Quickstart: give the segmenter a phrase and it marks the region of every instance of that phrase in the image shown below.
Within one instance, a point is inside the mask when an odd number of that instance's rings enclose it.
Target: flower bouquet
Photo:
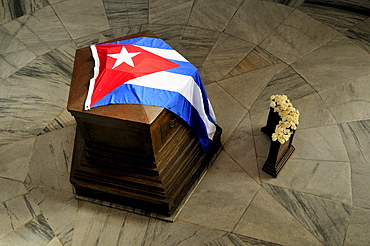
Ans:
[[[260,129],[271,137],[271,143],[268,157],[262,169],[264,171],[272,176],[276,178],[278,174],[295,149],[292,145],[293,137],[299,123],[299,111],[293,107],[290,101],[286,95],[274,95],[270,97],[270,109],[266,126]]]

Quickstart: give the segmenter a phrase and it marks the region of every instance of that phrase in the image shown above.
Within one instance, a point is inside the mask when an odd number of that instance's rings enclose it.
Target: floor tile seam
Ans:
[[[71,191],[71,192],[64,190],[59,190],[48,187],[36,185],[34,185],[30,183],[24,182],[25,185],[29,186],[29,188],[26,187],[26,188],[28,191],[29,192],[36,188],[49,190],[50,191],[61,192],[65,194],[73,195],[74,199],[78,201],[80,200],[78,199],[76,199],[76,195],[75,191]]]
[[[254,179],[250,173],[249,175],[249,172],[242,167],[229,153],[228,154],[226,150],[224,150],[225,154],[240,167],[246,174],[260,186],[261,186],[261,183],[257,181],[259,180],[255,180],[255,177]],[[256,157],[255,159],[256,162],[255,165],[256,163],[258,168],[258,162]]]
[[[230,24],[230,23],[233,19],[238,11],[239,11],[240,7],[244,4],[245,0],[241,0],[238,6],[239,7],[237,7],[232,15],[225,26],[221,31],[223,33],[228,34],[226,33],[225,32],[227,28]]]
[[[15,228],[11,231],[4,235],[5,236],[0,237],[0,244],[2,240],[14,232],[15,232],[23,227],[28,223],[32,221],[36,218],[44,215],[41,213],[32,218],[28,220],[22,224]],[[47,225],[51,228],[49,224]],[[54,234],[54,231],[53,232]]]
[[[0,202],[0,204],[3,203],[5,203],[11,200],[22,197],[23,196],[25,196],[29,194],[28,190],[27,190],[26,186],[25,188],[27,191],[26,193],[20,194],[12,197]],[[14,181],[16,180],[12,180],[10,181]],[[7,180],[9,180],[8,178]],[[19,182],[18,180],[17,182]]]
[[[252,135],[253,143],[255,158],[257,166],[257,169],[258,179],[257,183],[262,187],[261,172],[262,170],[259,165],[258,160],[259,156],[258,155],[257,146],[257,141],[255,137],[260,135],[255,135],[254,133],[254,129],[253,125],[254,125],[252,121],[251,115],[249,112],[249,117],[251,125]],[[262,134],[261,135],[266,134],[262,132]],[[260,127],[259,129],[261,129]],[[266,158],[267,160],[267,157]]]
[[[17,39],[21,44],[25,46],[28,51],[32,53],[35,57],[27,63],[21,67],[19,68],[15,71],[5,78],[2,79],[4,80],[0,82],[0,84],[1,84],[6,81],[12,76],[14,75],[22,69],[26,67],[36,60],[40,57],[42,56],[39,56],[34,53],[24,44]],[[15,38],[14,35],[13,38]]]
[[[249,112],[249,109],[247,108],[237,99],[223,87],[221,87],[223,86],[218,83],[220,82],[214,82],[211,84],[215,83],[227,94],[231,97],[232,97],[232,99],[236,101],[239,105],[240,106]],[[243,117],[244,119],[244,116]]]
[[[209,226],[196,223],[182,219],[178,219],[173,223],[178,222],[184,223],[192,225],[197,226],[211,230],[213,230],[223,232],[225,233],[224,235],[228,234],[226,233],[231,233],[232,232],[222,229]]]
[[[255,199],[257,195],[263,188],[260,184],[259,186],[260,186],[258,190],[255,193],[253,197],[247,206],[244,211],[239,218],[235,224],[231,231],[231,233],[235,233],[235,230],[238,225],[245,214],[250,207],[253,202]],[[247,236],[246,234],[245,236]]]
[[[295,155],[291,155],[293,156],[289,159],[291,160],[306,161],[324,162],[337,163],[352,163],[348,160],[349,161],[335,160],[327,160],[311,159],[300,158],[296,158],[292,157]]]

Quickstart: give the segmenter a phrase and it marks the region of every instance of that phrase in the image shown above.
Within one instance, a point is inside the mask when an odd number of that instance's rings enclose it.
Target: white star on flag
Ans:
[[[120,53],[114,54],[108,54],[108,56],[113,58],[117,60],[112,68],[113,69],[123,63],[125,63],[131,66],[131,67],[135,67],[134,63],[132,59],[132,58],[141,53],[142,52],[129,53],[125,47],[123,45]]]

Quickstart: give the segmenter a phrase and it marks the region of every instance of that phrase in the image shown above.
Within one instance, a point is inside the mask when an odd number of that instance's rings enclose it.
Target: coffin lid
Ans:
[[[84,105],[87,95],[90,80],[93,76],[94,61],[91,52],[90,47],[84,47],[76,50],[73,72],[71,82],[68,102],[67,109],[71,112],[78,112],[125,120],[147,124],[151,124],[159,115],[165,109],[161,107],[142,105],[125,104],[109,105],[93,108],[88,111],[84,110]],[[112,40],[106,42],[111,42],[139,37],[156,37],[150,30]]]

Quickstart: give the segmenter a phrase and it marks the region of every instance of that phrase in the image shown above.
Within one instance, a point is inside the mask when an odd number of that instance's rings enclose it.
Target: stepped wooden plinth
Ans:
[[[218,152],[221,146],[221,128],[218,127],[210,151],[204,152],[193,130],[180,118],[164,108],[141,105],[110,105],[93,108],[87,112],[83,109],[88,89],[89,81],[93,74],[94,61],[89,47],[76,50],[74,67],[67,109],[76,119],[77,127],[70,179],[75,188],[78,195],[121,204],[168,216],[172,214],[180,203],[199,176],[211,163],[211,161]],[[124,37],[119,40],[143,36],[155,37],[153,33],[149,31]]]

